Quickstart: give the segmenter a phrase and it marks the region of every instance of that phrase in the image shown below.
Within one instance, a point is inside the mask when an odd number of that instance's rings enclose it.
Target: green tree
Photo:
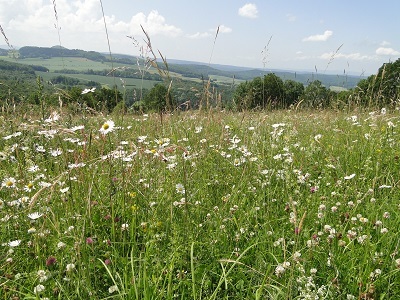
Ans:
[[[263,83],[263,89],[262,102],[258,104],[263,108],[269,107],[274,108],[285,106],[283,104],[285,94],[284,91],[284,84],[281,78],[273,73],[264,76]]]
[[[298,102],[299,98],[304,94],[304,86],[302,83],[294,81],[295,80],[286,80],[284,83],[283,87],[284,91],[284,98],[283,103],[284,107],[288,107]]]
[[[158,83],[159,84],[156,84],[144,98],[144,102],[146,110],[153,110],[159,112],[161,112],[165,110],[169,110],[173,109],[174,105],[172,96],[169,90],[162,84]]]
[[[330,93],[328,89],[324,86],[322,85],[321,81],[317,80],[313,80],[305,89],[303,99],[305,105],[309,107],[316,108],[323,108],[329,106],[330,102]]]

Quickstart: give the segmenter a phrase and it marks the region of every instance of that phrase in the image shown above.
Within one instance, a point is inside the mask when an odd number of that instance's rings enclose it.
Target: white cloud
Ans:
[[[376,53],[377,55],[388,56],[399,56],[400,54],[400,52],[392,48],[378,47],[380,48],[376,49]]]
[[[202,32],[198,32],[194,34],[189,35],[185,35],[189,38],[192,39],[198,39],[205,38],[214,37],[217,31],[218,27],[216,28],[210,29],[209,31],[201,33]],[[232,33],[232,29],[231,28],[224,25],[220,25],[219,28],[218,34]]]
[[[253,19],[258,17],[258,10],[256,5],[252,3],[248,3],[246,4],[240,8],[239,7],[238,13],[240,16],[249,18],[253,18]]]
[[[202,32],[204,33],[197,32],[197,33],[189,35],[186,36],[191,39],[196,39],[207,38],[212,36],[213,35],[208,32]]]
[[[326,30],[323,34],[319,34],[310,36],[303,39],[302,41],[307,42],[312,41],[310,42],[327,41],[333,34],[333,32],[329,30]]]
[[[220,25],[219,28],[219,33],[231,33],[232,31],[232,29],[231,28],[224,25]]]
[[[387,41],[384,41],[380,43],[380,46],[385,47],[385,46],[389,46],[391,43]]]
[[[318,57],[321,59],[328,60],[335,59],[339,59],[354,60],[359,61],[366,60],[370,60],[374,59],[374,56],[363,55],[357,52],[355,53],[343,54],[345,53],[327,52],[329,53],[324,53]]]
[[[183,32],[181,29],[173,25],[167,24],[165,18],[161,15],[156,10],[152,10],[147,16],[143,13],[139,13],[132,17],[129,23],[125,24],[129,26],[130,34],[141,34],[141,29],[140,25],[144,26],[143,27],[149,35],[161,35],[170,36],[174,37],[179,35]]]
[[[85,33],[100,33],[104,34],[104,23],[101,9],[97,0],[74,1],[62,0],[57,0],[56,5],[58,23],[61,28],[61,36],[79,33],[81,35]],[[166,20],[156,9],[146,14],[140,12],[132,16],[130,20],[126,21],[118,21],[114,15],[106,15],[105,18],[109,32],[124,35],[139,35],[143,34],[140,24],[144,28],[149,35],[162,35],[172,37],[180,35],[183,31],[174,25],[168,24]],[[8,27],[21,32],[30,32],[31,34],[36,31],[49,29],[54,30],[54,25],[56,21],[53,3],[44,4],[42,0],[26,1],[25,7],[20,6],[21,10],[9,20]]]

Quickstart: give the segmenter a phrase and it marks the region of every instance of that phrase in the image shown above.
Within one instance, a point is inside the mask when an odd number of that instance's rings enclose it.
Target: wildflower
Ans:
[[[60,241],[60,242],[57,243],[57,247],[58,249],[62,249],[62,248],[66,247],[66,244]]]
[[[115,285],[111,286],[109,288],[109,293],[111,294],[118,291],[118,287]]]
[[[70,130],[75,132],[76,131],[84,129],[84,125],[77,125],[79,126],[75,126],[70,129]]]
[[[356,174],[352,173],[354,174],[349,175],[344,177],[345,180],[349,180],[355,177]]]
[[[322,135],[320,134],[318,134],[314,136],[314,140],[317,142],[319,142],[319,141],[322,137]]]
[[[31,192],[35,189],[34,184],[30,182],[31,183],[29,183],[24,187],[24,191],[27,192]]]
[[[41,217],[42,216],[44,215],[42,214],[37,212],[33,212],[35,213],[28,214],[28,218],[32,219],[30,220],[35,220]]]
[[[381,189],[388,188],[388,189],[393,187],[389,185],[382,185],[378,187],[380,188],[378,189]]]
[[[9,248],[10,247],[16,247],[20,245],[21,241],[22,240],[15,240],[8,243]]]
[[[63,153],[61,149],[57,148],[58,149],[54,149],[50,150],[50,154],[54,157],[55,157],[59,156]]]
[[[275,270],[275,274],[279,277],[286,271],[284,267],[282,265],[278,265]]]
[[[52,112],[49,118],[45,119],[44,122],[49,123],[51,123],[57,121],[60,117],[60,115],[56,112]]]
[[[115,126],[115,123],[111,120],[109,120],[105,122],[102,126],[99,131],[100,131],[101,134],[105,135],[114,130]]]
[[[12,177],[7,177],[9,178],[5,178],[2,183],[2,187],[11,188],[15,188],[16,184],[16,179]]]
[[[400,268],[400,258],[399,258],[395,260],[396,267],[399,268]]]
[[[36,232],[36,229],[33,227],[32,227],[28,229],[28,233],[30,233],[31,234]]]
[[[41,283],[46,281],[48,278],[47,274],[45,270],[38,270],[37,273],[38,278]]]
[[[123,231],[128,230],[129,226],[129,224],[125,224],[127,223],[121,225],[121,230]]]
[[[46,288],[42,285],[40,284],[35,287],[34,288],[34,294],[38,294],[43,292],[45,289]]]
[[[317,269],[315,268],[311,268],[310,271],[311,274],[314,275],[317,273]]]
[[[51,256],[47,258],[46,262],[46,266],[49,267],[53,265],[57,262],[56,258],[52,256]]]
[[[90,245],[94,243],[94,242],[93,238],[89,237],[87,238],[86,239],[86,243]]]
[[[95,92],[96,88],[97,87],[95,87],[88,89],[89,88],[85,88],[81,93],[83,95],[88,93],[92,93]]]
[[[71,263],[69,264],[67,264],[66,267],[66,271],[69,272],[73,271],[75,268],[75,264]]]
[[[184,184],[179,183],[177,184],[176,185],[176,192],[181,194],[185,194],[185,189],[183,185]]]

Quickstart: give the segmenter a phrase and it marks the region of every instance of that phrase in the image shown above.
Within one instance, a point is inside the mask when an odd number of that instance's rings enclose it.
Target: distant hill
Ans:
[[[203,79],[207,80],[209,76],[221,76],[227,79],[249,81],[257,77],[261,77],[270,73],[274,73],[284,80],[293,80],[306,85],[315,80],[319,80],[328,88],[332,86],[345,88],[347,89],[354,88],[363,77],[344,74],[336,75],[307,72],[299,72],[284,70],[267,70],[216,64],[210,64],[172,59],[168,59],[168,68],[170,72],[177,73],[189,79]],[[21,59],[28,58],[43,58],[45,59],[57,57],[80,57],[99,62],[110,62],[109,54],[92,51],[87,51],[76,49],[68,49],[60,46],[46,47],[38,47],[26,46],[19,49],[19,54]],[[113,54],[113,61],[118,63],[136,66],[138,58],[134,56],[122,54]],[[166,69],[163,63],[159,61],[159,68]]]
[[[7,56],[8,54],[8,50],[0,48],[0,56]]]
[[[64,57],[81,57],[96,61],[102,61],[106,60],[105,56],[97,52],[93,51],[87,51],[76,49],[72,49],[72,50],[58,46],[50,47],[52,48],[44,47],[38,47],[27,46],[19,48],[20,59],[27,58],[41,58]]]

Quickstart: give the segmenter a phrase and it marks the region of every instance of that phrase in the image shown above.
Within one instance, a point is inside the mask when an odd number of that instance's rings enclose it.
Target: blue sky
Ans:
[[[400,42],[398,30],[398,14],[400,10],[400,1],[396,0],[370,1],[328,0],[261,0],[257,1],[217,0],[190,1],[186,0],[130,0],[103,0],[103,4],[112,52],[136,55],[140,54],[140,45],[145,45],[143,33],[140,27],[141,24],[150,36],[154,50],[159,50],[168,59],[177,59],[270,69],[279,69],[300,71],[306,70],[338,74],[370,75],[375,73],[383,63],[397,60],[400,56]],[[18,47],[27,45],[34,46],[51,46],[60,44],[55,24],[56,19],[52,0],[0,0],[0,23],[11,45]],[[101,51],[108,51],[108,47],[101,7],[99,0],[55,0],[61,45],[68,48]],[[139,46],[133,44],[127,36],[132,36],[139,42]],[[5,45],[4,37],[0,35],[0,45]],[[219,32],[214,46],[215,35],[219,26]]]

